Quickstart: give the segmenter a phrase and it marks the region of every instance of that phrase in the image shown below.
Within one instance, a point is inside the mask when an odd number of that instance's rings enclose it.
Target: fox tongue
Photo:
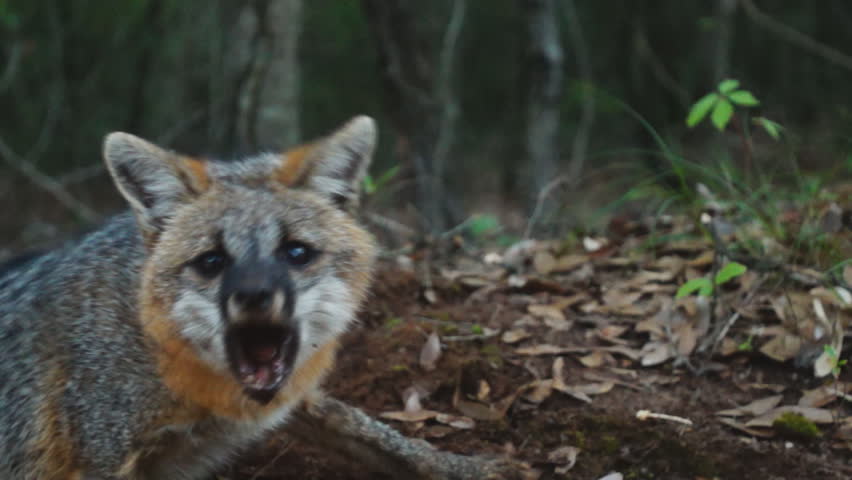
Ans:
[[[265,365],[263,365],[258,367],[254,373],[255,380],[257,384],[265,385],[269,384],[273,373],[270,367]]]

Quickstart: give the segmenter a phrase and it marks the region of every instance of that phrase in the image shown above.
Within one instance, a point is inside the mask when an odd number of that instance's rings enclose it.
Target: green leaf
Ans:
[[[727,97],[736,105],[750,107],[759,105],[760,102],[755,98],[751,92],[744,90],[740,90],[732,93]]]
[[[707,114],[719,98],[718,93],[710,93],[698,100],[691,108],[686,121],[687,126],[693,127],[699,123]]]
[[[706,277],[700,277],[688,281],[679,288],[676,293],[676,298],[682,298],[695,292],[698,290],[700,295],[709,295],[712,291],[713,286]]]
[[[498,219],[492,215],[478,215],[469,220],[467,227],[471,235],[478,237],[488,234],[500,229],[500,224]]]
[[[741,275],[747,271],[747,267],[737,262],[729,262],[716,274],[714,281],[716,285],[721,285],[736,277]]]
[[[727,94],[731,92],[738,87],[741,83],[737,80],[731,79],[725,79],[719,83],[718,88],[719,92],[723,94]]]
[[[375,186],[376,190],[379,190],[397,175],[400,169],[399,165],[395,165],[384,172],[375,182]]]
[[[783,127],[779,124],[764,117],[757,117],[753,119],[754,123],[762,127],[774,140],[778,141],[780,138],[780,134]]]
[[[718,102],[715,105],[711,117],[712,122],[719,131],[724,131],[733,114],[733,106],[730,101],[725,98],[720,98]]]
[[[376,185],[371,176],[372,175],[366,174],[363,180],[363,187],[365,195],[371,195],[375,193],[376,189]]]

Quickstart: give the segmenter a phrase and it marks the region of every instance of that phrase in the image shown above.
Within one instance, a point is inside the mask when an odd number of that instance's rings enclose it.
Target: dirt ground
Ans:
[[[516,343],[492,331],[507,331],[529,319],[530,303],[546,303],[558,295],[558,286],[545,284],[505,289],[432,277],[430,289],[425,289],[422,275],[387,262],[381,268],[360,326],[347,335],[336,372],[327,382],[328,391],[377,417],[386,412],[403,410],[404,391],[416,385],[425,409],[469,417],[474,428],[458,428],[430,420],[423,422],[386,421],[409,436],[423,438],[442,449],[466,454],[508,454],[532,463],[547,478],[596,479],[615,471],[627,479],[852,479],[850,443],[839,435],[852,412],[850,401],[835,401],[828,405],[837,421],[819,425],[820,433],[812,437],[752,427],[748,432],[722,424],[719,412],[779,393],[779,405],[796,405],[804,391],[826,384],[826,379],[815,379],[809,367],[773,360],[755,351],[746,351],[675,365],[674,360],[644,367],[639,359],[609,354],[600,366],[583,352],[560,355],[518,355],[518,346],[545,342],[552,345],[637,346],[645,342],[647,334],[628,332],[612,343],[600,340],[601,316],[568,307],[571,328],[551,329],[530,322],[531,337]],[[383,477],[282,436],[221,478],[238,479],[362,479]],[[565,384],[585,385],[588,395],[572,395],[546,388],[529,388],[530,382],[549,378],[558,357]],[[432,371],[423,368],[419,357],[431,332],[439,333],[443,349]],[[639,409],[690,419],[692,425],[657,419],[636,419]],[[480,405],[509,405],[504,414],[492,415],[470,407],[477,400]],[[473,325],[473,334],[465,335],[464,326]],[[848,368],[838,380],[849,382]]]

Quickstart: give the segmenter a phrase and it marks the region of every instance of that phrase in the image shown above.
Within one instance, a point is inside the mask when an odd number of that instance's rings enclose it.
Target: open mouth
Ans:
[[[248,396],[262,404],[269,403],[292,371],[293,365],[298,349],[298,333],[297,329],[276,325],[245,325],[231,328],[227,334],[226,343],[232,370]]]

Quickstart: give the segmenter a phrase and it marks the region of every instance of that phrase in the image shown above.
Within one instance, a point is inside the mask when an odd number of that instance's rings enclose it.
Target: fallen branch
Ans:
[[[521,480],[538,478],[538,473],[524,463],[507,458],[497,458],[474,456],[465,456],[438,450],[423,440],[407,438],[389,426],[370,417],[360,410],[330,397],[323,396],[298,411],[286,431],[296,438],[310,443],[363,465],[369,469],[399,478],[419,480]]]

